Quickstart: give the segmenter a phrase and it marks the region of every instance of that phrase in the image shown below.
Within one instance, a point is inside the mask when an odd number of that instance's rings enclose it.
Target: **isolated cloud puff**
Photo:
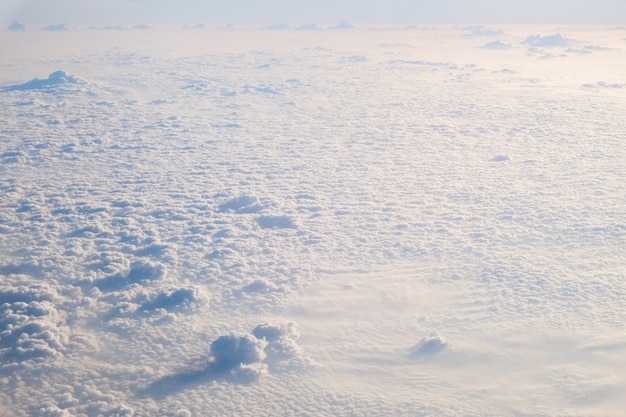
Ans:
[[[210,351],[212,357],[217,365],[229,368],[244,364],[251,364],[261,362],[265,357],[264,348],[266,343],[250,334],[240,333],[233,332],[227,335],[221,336],[211,344]]]
[[[307,368],[311,363],[311,359],[305,355],[302,348],[298,345],[297,341],[300,336],[300,332],[296,323],[289,321],[277,325],[265,323],[257,326],[252,333],[256,337],[267,342],[265,349],[266,357],[265,362],[271,372],[282,373],[297,371]]]
[[[8,26],[8,30],[11,31],[23,31],[26,29],[26,25],[23,23],[16,20],[15,20],[11,22],[12,23]]]
[[[345,30],[354,29],[354,26],[348,22],[342,21],[336,25],[334,26],[329,28],[329,29],[334,30]]]
[[[502,30],[497,30],[493,29],[480,25],[470,25],[472,26],[467,26],[463,29],[471,31],[471,35],[474,36],[498,36],[503,34]]]
[[[556,34],[544,36],[536,35],[531,35],[525,39],[524,43],[533,47],[552,47],[565,46],[569,43],[559,34],[561,33],[556,33]]]
[[[71,84],[84,84],[85,82],[79,79],[79,78],[64,71],[59,70],[52,73],[45,79],[36,78],[22,84],[10,86],[3,89],[6,91],[17,91],[38,90],[42,90],[56,87]]]
[[[434,334],[434,335],[427,336],[422,338],[419,343],[410,348],[409,357],[413,359],[425,359],[433,357],[440,353],[444,350],[450,346],[450,343],[438,335]]]
[[[256,326],[252,333],[256,337],[260,339],[264,339],[270,342],[275,342],[285,338],[289,338],[295,340],[300,337],[297,324],[294,322],[287,322],[280,325],[273,325],[266,323]]]
[[[182,26],[182,29],[187,30],[202,30],[206,29],[206,25],[202,23],[198,23],[194,25],[192,25],[186,24]]]
[[[490,162],[505,162],[510,160],[510,157],[507,155],[497,155],[490,159]]]
[[[489,42],[482,46],[481,48],[486,49],[499,50],[508,48],[511,45],[503,43],[499,40],[494,40],[496,41]]]
[[[293,28],[289,25],[284,23],[279,23],[281,24],[272,24],[263,28],[263,29],[268,30],[290,30]]]
[[[232,377],[238,380],[254,380],[267,372],[267,365],[262,362],[266,358],[265,349],[267,342],[257,338],[252,334],[238,333],[234,332],[227,335],[221,336],[211,343],[210,351],[212,362],[211,370],[220,372],[229,372]]]
[[[148,312],[160,309],[163,309],[169,312],[186,311],[192,311],[204,304],[208,301],[208,297],[200,288],[191,286],[183,288],[172,288],[160,291],[150,297],[148,301],[142,303],[138,310],[140,312]]]
[[[269,215],[267,216],[261,216],[256,219],[259,226],[265,229],[294,229],[298,228],[298,227],[294,220],[288,216],[281,215],[279,216],[273,216]]]
[[[129,285],[133,284],[144,283],[150,281],[160,280],[166,275],[167,269],[164,265],[148,261],[136,261],[130,265],[130,269],[126,272],[117,274],[97,280],[92,285],[103,291],[114,291],[119,290]]]
[[[47,31],[51,31],[55,32],[62,31],[68,31],[69,29],[68,25],[66,24],[51,24],[42,28],[42,30]]]
[[[254,213],[258,212],[263,209],[263,208],[258,197],[253,195],[243,195],[232,198],[218,206],[218,211],[223,213],[226,212],[234,212],[239,214]]]

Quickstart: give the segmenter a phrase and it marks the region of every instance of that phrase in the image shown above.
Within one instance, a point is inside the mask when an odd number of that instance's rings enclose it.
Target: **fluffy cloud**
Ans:
[[[11,31],[23,31],[26,29],[26,25],[19,21],[15,20],[8,26],[8,30]]]
[[[51,24],[42,28],[42,30],[47,31],[55,32],[62,31],[66,31],[70,30],[67,24]]]
[[[4,87],[4,91],[10,91],[19,90],[23,91],[32,90],[40,90],[72,84],[82,84],[86,83],[77,77],[64,71],[59,70],[52,73],[45,79],[36,78],[22,84]]]
[[[56,298],[56,294],[46,286],[35,285],[31,288],[22,286],[17,287],[0,289],[0,357],[3,361],[10,362],[15,361],[19,362],[30,359],[53,357],[62,351],[66,336],[58,330],[57,324],[61,319],[52,301]]]
[[[410,348],[409,357],[413,359],[427,359],[436,356],[450,346],[450,343],[438,335],[434,334],[435,335],[426,336],[421,339],[420,342]]]
[[[122,289],[128,285],[142,283],[159,280],[165,276],[167,269],[164,265],[149,261],[137,261],[132,263],[129,270],[123,273],[118,273],[114,275],[96,280],[92,285],[103,291],[114,291]]]
[[[569,43],[560,35],[560,32],[555,34],[543,36],[539,35],[531,35],[525,39],[524,43],[533,47],[550,47],[565,46]]]
[[[182,311],[190,311],[206,302],[209,298],[197,287],[186,287],[184,288],[171,288],[160,291],[150,296],[148,300],[142,303],[138,310],[140,312],[148,312],[159,309],[163,309],[169,312]]]
[[[0,371],[0,407],[35,414],[106,415],[125,414],[146,415],[173,415],[183,408],[198,416],[209,410],[225,415],[262,414],[367,415],[481,414],[488,405],[495,416],[503,414],[495,398],[511,399],[504,411],[532,414],[574,413],[558,388],[545,390],[548,381],[565,381],[579,399],[610,390],[615,364],[623,363],[624,349],[619,344],[624,322],[622,247],[624,230],[620,215],[622,149],[616,145],[624,110],[614,63],[619,62],[619,32],[603,29],[599,36],[568,29],[568,35],[617,48],[583,57],[588,64],[577,66],[579,56],[566,56],[576,75],[546,61],[538,63],[514,34],[497,37],[512,45],[505,53],[465,54],[465,47],[487,43],[459,36],[459,29],[424,29],[398,40],[394,31],[310,32],[295,43],[275,32],[222,33],[234,43],[184,43],[164,32],[123,33],[72,31],[49,43],[47,32],[6,35],[19,41],[40,40],[43,46],[8,51],[17,58],[4,75],[3,86],[39,70],[44,78],[0,93]],[[529,344],[521,351],[503,338],[525,320],[550,329],[575,329],[570,347],[594,339],[621,347],[594,352],[594,360],[556,364],[571,367],[567,375],[553,366],[536,368],[536,380],[514,388],[506,369],[493,370],[484,386],[466,382],[448,367],[423,375],[423,366],[401,367],[397,363],[465,360],[464,350],[476,347],[529,361],[541,345]],[[458,346],[437,335],[406,342],[406,335],[435,327]],[[89,94],[73,94],[83,87],[70,72],[79,70],[89,77]],[[308,337],[300,339],[297,325],[269,319],[279,316],[300,321]],[[303,307],[300,300],[319,286],[320,295]],[[308,354],[324,366],[301,370]],[[529,406],[528,396],[560,400]],[[490,363],[492,355],[473,357],[477,368]],[[516,71],[493,76],[491,70],[513,65]],[[68,72],[46,77],[60,61]],[[451,281],[456,291],[439,291],[438,283]],[[164,401],[133,395],[147,385],[146,391]],[[582,83],[593,85],[593,94],[578,94]],[[554,88],[528,88],[532,78]],[[459,389],[476,400],[459,404]],[[594,372],[607,378],[591,385]],[[337,291],[329,291],[324,280],[337,284]],[[206,308],[204,292],[211,294],[211,306]],[[494,388],[491,376],[504,383]]]
[[[264,349],[266,344],[261,340],[249,334],[233,332],[227,335],[221,336],[212,343],[210,348],[210,352],[215,364],[219,367],[231,369],[236,368],[242,365],[248,365],[261,362],[265,357]]]

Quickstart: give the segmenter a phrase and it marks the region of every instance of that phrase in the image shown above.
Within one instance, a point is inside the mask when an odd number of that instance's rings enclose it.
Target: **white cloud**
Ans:
[[[440,353],[450,346],[450,343],[441,337],[437,335],[430,336],[426,336],[421,339],[420,342],[410,348],[409,356],[413,359],[427,359],[439,354]]]
[[[0,105],[0,404],[15,414],[133,415],[273,414],[454,415],[551,414],[621,415],[624,358],[623,237],[623,148],[619,142],[624,110],[620,30],[585,27],[558,27],[571,49],[530,47],[564,54],[557,60],[539,60],[526,43],[528,26],[493,28],[506,50],[482,51],[490,26],[480,26],[473,37],[465,26],[421,26],[416,30],[371,30],[358,25],[351,31],[274,32],[270,31],[103,31],[78,29],[54,35],[39,31],[5,34]],[[48,86],[34,89],[14,89],[36,79]]]
[[[240,333],[229,333],[231,334],[221,336],[211,343],[210,352],[216,366],[221,369],[236,369],[243,365],[252,365],[260,363],[265,357],[264,348],[266,344],[252,335]]]

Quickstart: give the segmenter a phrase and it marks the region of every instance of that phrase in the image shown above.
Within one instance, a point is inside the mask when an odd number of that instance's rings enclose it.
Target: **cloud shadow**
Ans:
[[[245,368],[239,367],[234,367],[227,364],[221,364],[214,362],[210,363],[198,369],[186,370],[182,370],[175,373],[164,376],[151,383],[137,393],[137,397],[150,397],[156,399],[162,399],[189,389],[193,389],[201,385],[207,384],[214,381],[241,384],[250,384],[256,382],[261,374],[254,371],[249,372],[241,371]]]

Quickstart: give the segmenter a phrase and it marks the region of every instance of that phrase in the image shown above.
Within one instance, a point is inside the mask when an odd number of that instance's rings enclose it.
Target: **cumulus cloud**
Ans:
[[[345,30],[354,29],[354,26],[351,24],[345,21],[342,21],[337,24],[337,25],[330,27],[329,28],[329,29],[334,30]]]
[[[292,359],[301,358],[302,352],[301,347],[296,343],[300,336],[298,325],[294,322],[287,322],[277,325],[272,325],[267,323],[258,325],[251,333],[256,337],[267,342],[265,349],[267,356],[267,361],[273,369],[289,370],[293,367],[299,367],[300,364]]]
[[[175,312],[180,311],[185,312],[189,312],[202,305],[207,302],[208,297],[200,288],[191,286],[183,288],[171,288],[160,291],[150,296],[148,301],[143,302],[137,312],[151,312],[155,310],[162,309],[171,312]]]
[[[243,195],[241,196],[235,197],[223,203],[218,206],[218,210],[223,213],[231,211],[240,214],[250,213],[254,213],[258,212],[263,209],[263,208],[258,197],[253,195]]]
[[[149,261],[137,261],[132,263],[129,270],[123,273],[118,273],[114,275],[96,280],[92,285],[103,291],[114,291],[119,290],[129,285],[144,282],[160,280],[165,276],[167,269],[164,265]]]
[[[510,157],[507,155],[497,155],[490,159],[490,162],[505,162],[510,160]]]
[[[31,288],[23,286],[0,288],[0,358],[9,362],[41,358],[53,357],[62,351],[65,340],[64,334],[57,327],[60,317],[52,301],[56,298],[56,294],[46,286],[35,285]]]
[[[506,49],[510,47],[510,44],[506,44],[499,40],[494,40],[496,41],[489,42],[482,46],[483,49],[490,49],[495,50],[502,49]]]
[[[493,29],[482,25],[473,25],[471,26],[467,26],[463,29],[470,31],[472,36],[498,36],[503,34],[504,33],[500,30]]]
[[[240,366],[253,364],[261,362],[265,357],[264,349],[265,343],[252,335],[243,333],[233,333],[221,336],[212,343],[210,348],[210,352],[215,364],[219,367],[232,369]]]
[[[73,75],[61,70],[51,73],[47,78],[43,79],[35,78],[25,83],[2,88],[6,91],[16,91],[39,90],[43,90],[66,85],[79,84],[84,84],[86,82]]]
[[[64,31],[68,31],[69,29],[68,25],[66,24],[51,24],[42,28],[42,30],[46,31],[55,32]]]
[[[262,228],[267,229],[297,229],[298,227],[297,223],[290,217],[285,215],[278,215],[276,216],[268,215],[266,216],[261,216],[257,218],[257,222]]]
[[[11,31],[23,31],[26,29],[26,25],[19,21],[15,20],[8,26],[8,30]]]
[[[526,38],[524,42],[526,44],[533,47],[552,47],[565,46],[569,43],[560,35],[560,33],[555,34],[543,36],[539,35],[532,35]]]
[[[410,348],[409,353],[409,357],[413,359],[427,359],[436,356],[450,346],[450,343],[438,335],[434,334],[435,335],[426,336],[421,339],[420,342]]]

